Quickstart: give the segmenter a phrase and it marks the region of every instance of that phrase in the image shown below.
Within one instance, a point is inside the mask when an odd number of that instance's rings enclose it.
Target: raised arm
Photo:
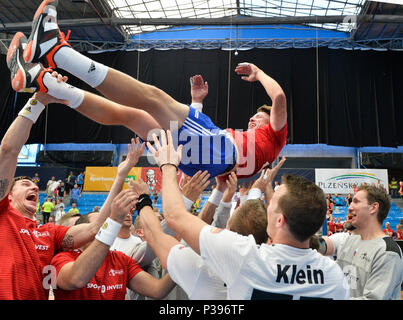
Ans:
[[[213,221],[212,225],[219,228],[226,228],[228,220],[230,216],[232,205],[232,199],[237,189],[237,178],[235,172],[231,172],[227,177],[226,184],[226,188],[223,194],[222,199],[218,207],[215,212]]]
[[[202,193],[209,184],[210,182],[209,181],[210,175],[206,169],[203,173],[200,169],[197,173],[192,176],[189,180],[185,182],[182,188],[182,193],[185,201],[190,205],[194,203],[200,197]]]
[[[271,169],[267,169],[266,174],[267,178],[269,182],[266,186],[265,193],[266,205],[265,203],[266,207],[267,208],[274,193],[274,190],[272,184],[275,177],[280,169],[283,165],[286,160],[286,158],[284,155],[281,160],[279,162],[275,167]]]
[[[130,181],[130,188],[136,193],[139,198],[144,197],[144,201],[149,203],[144,205],[140,203],[137,207],[138,212],[145,239],[147,243],[154,251],[160,261],[161,265],[167,270],[167,258],[171,248],[180,243],[175,238],[165,233],[162,228],[161,223],[153,211],[152,208],[147,184],[140,180],[137,182]]]
[[[154,134],[154,147],[149,142],[147,144],[163,174],[162,185],[162,199],[164,215],[168,226],[177,234],[182,237],[191,248],[198,253],[200,253],[199,240],[199,234],[203,227],[208,225],[204,221],[186,211],[177,180],[177,167],[180,161],[181,157],[182,146],[180,145],[176,151],[174,148],[170,131],[168,129],[167,134],[162,130],[160,141]]]
[[[128,174],[132,167],[137,163],[145,148],[145,144],[140,144],[138,137],[136,143],[133,138],[128,146],[129,152],[126,159],[118,166],[117,175],[108,196],[101,209],[98,218],[93,222],[89,224],[83,224],[71,227],[67,232],[63,242],[63,250],[69,250],[73,248],[77,248],[94,239],[95,236],[98,231],[110,214],[111,204],[113,200],[122,189],[123,185]]]
[[[280,131],[285,125],[287,121],[287,114],[286,97],[284,92],[279,84],[272,78],[263,72],[263,71],[253,64],[249,63],[243,63],[236,66],[235,71],[238,75],[245,75],[241,77],[244,81],[252,82],[259,81],[265,89],[267,94],[271,98],[272,102],[272,108],[270,114],[270,122],[271,126],[274,131]]]
[[[17,166],[18,156],[23,146],[29,138],[30,130],[44,108],[44,104],[37,102],[35,94],[27,103],[10,126],[2,139],[0,149],[0,200],[4,199],[5,197],[10,191],[15,172]]]
[[[192,105],[196,103],[198,104],[202,104],[204,99],[208,94],[208,85],[207,81],[204,81],[202,76],[200,75],[195,75],[190,78],[191,93],[192,101]]]

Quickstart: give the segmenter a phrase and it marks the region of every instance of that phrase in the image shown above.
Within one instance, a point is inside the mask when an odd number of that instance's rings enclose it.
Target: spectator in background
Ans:
[[[393,198],[397,198],[398,196],[398,192],[399,188],[398,183],[395,177],[392,177],[392,180],[391,180],[389,185],[390,189],[391,197]]]
[[[332,214],[329,209],[327,209],[326,214],[326,221],[329,221],[331,216],[332,216]]]
[[[58,187],[57,188],[57,199],[60,200],[61,198],[62,202],[66,194],[66,189],[65,185],[63,181],[60,181],[60,183]]]
[[[92,213],[93,212],[99,212],[99,210],[98,206],[94,206]]]
[[[385,229],[383,231],[385,234],[393,238],[393,232],[394,234],[392,227],[391,229],[390,224],[391,223],[387,222],[385,224]]]
[[[46,224],[48,221],[51,213],[54,207],[54,205],[50,198],[46,198],[46,201],[42,204],[41,208],[43,219],[43,224]]]
[[[59,198],[56,202],[55,209],[55,211],[58,211],[61,207],[65,208],[65,204],[63,203],[63,199]]]
[[[336,227],[336,232],[343,232],[344,228],[344,226],[342,222],[341,223],[341,218],[339,217],[337,218]]]
[[[352,197],[350,192],[346,197],[345,200],[346,206],[349,206],[351,204],[352,200]]]
[[[53,198],[54,194],[53,193],[55,189],[53,186],[55,182],[56,183],[57,182],[54,176],[52,176],[50,180],[48,180],[46,187],[47,198],[48,197]]]
[[[68,212],[68,213],[72,213],[74,214],[78,213],[78,214],[80,213],[78,207],[77,209],[77,205],[74,201],[72,204],[71,202],[71,207]]]
[[[79,184],[75,184],[73,189],[71,191],[70,205],[72,205],[74,203],[78,204],[78,200],[81,196],[81,190],[78,185]]]
[[[331,195],[331,194],[328,193],[326,198],[327,208],[330,212],[331,213],[333,213],[334,205],[334,201]]]
[[[57,204],[58,208],[56,211],[55,216],[55,221],[57,224],[60,220],[66,213],[64,210],[65,206],[64,208],[64,204],[65,203],[61,202],[62,205]],[[61,199],[58,200],[61,201]]]
[[[280,186],[278,181],[275,181],[274,184],[274,191],[276,191],[279,187]]]
[[[336,233],[336,223],[334,222],[335,220],[333,216],[331,214],[328,223],[327,221],[328,229],[328,236],[332,235],[332,234]]]
[[[66,194],[70,195],[71,193],[71,191],[76,183],[76,177],[73,172],[74,171],[70,171],[70,173],[66,180]]]
[[[403,232],[400,224],[397,224],[396,227],[396,235],[395,239],[398,240],[403,240]]]
[[[54,225],[55,221],[55,217],[54,216],[50,216],[48,222],[49,223],[53,223]]]
[[[33,182],[38,186],[39,186],[40,178],[38,173],[35,173],[33,178],[32,179]]]
[[[82,192],[84,181],[84,173],[82,172],[80,172],[79,175],[78,174],[76,181],[78,182],[76,182],[80,190],[80,192]]]

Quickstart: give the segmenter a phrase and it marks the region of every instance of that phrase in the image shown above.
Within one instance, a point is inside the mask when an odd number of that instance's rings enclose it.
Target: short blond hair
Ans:
[[[140,216],[138,215],[135,220],[134,222],[134,226],[135,230],[141,229],[142,228],[141,225],[140,220]]]
[[[272,106],[269,106],[265,104],[261,106],[257,109],[257,112],[263,112],[269,115],[269,117],[271,112]]]

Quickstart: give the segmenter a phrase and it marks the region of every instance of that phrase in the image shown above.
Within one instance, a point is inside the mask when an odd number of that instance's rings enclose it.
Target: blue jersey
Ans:
[[[181,128],[176,132],[172,133],[175,142],[177,138],[177,144],[183,144],[181,164],[180,162],[179,169],[187,175],[192,176],[199,170],[208,171],[211,177],[217,176],[223,173],[231,171],[236,163],[236,149],[230,137],[230,133],[215,126],[209,117],[190,106],[188,116]]]
[[[187,118],[180,129],[171,127],[171,131],[175,148],[181,144],[183,145],[181,162],[178,167],[184,173],[189,176],[193,176],[199,170],[203,171],[207,170],[212,178],[224,173],[231,171],[234,167],[236,163],[236,148],[232,141],[230,133],[215,126],[209,117],[201,112],[190,106],[189,107],[189,113]]]

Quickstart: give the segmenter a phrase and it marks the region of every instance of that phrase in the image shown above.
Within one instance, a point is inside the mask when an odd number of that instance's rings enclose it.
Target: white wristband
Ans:
[[[202,112],[203,106],[203,104],[201,103],[197,103],[195,102],[191,104],[192,107],[200,112]]]
[[[247,200],[248,199],[248,195],[242,195],[244,196],[240,196],[240,204],[241,204]]]
[[[219,205],[221,201],[223,196],[223,192],[220,191],[215,188],[212,192],[208,200],[208,202],[209,202],[214,205],[219,206]]]
[[[120,230],[122,225],[114,220],[110,218],[107,218],[95,237],[97,240],[109,246],[111,246],[112,245]]]
[[[232,202],[221,202],[221,206],[225,208],[231,208],[232,206]]]
[[[194,202],[193,202],[185,196],[182,194],[183,199],[185,204],[186,209],[188,212],[191,208]]]
[[[25,105],[17,115],[22,116],[36,123],[36,122],[40,115],[43,110],[44,110],[45,106],[40,102],[36,99],[32,97],[32,98],[29,99]]]
[[[262,191],[258,188],[253,188],[249,191],[247,199],[248,200],[260,199],[262,195]]]

